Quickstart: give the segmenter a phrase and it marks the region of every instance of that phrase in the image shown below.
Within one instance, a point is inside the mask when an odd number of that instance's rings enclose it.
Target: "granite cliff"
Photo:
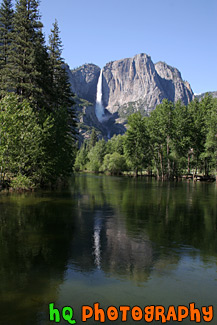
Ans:
[[[174,102],[180,100],[186,105],[193,99],[194,95],[188,82],[182,80],[181,73],[175,68],[163,62],[153,63],[150,56],[143,53],[133,57],[107,63],[102,70],[102,100],[105,108],[106,118],[102,126],[107,131],[101,133],[105,136],[108,131],[111,135],[115,133],[124,133],[125,130],[123,126],[126,122],[128,115],[139,110],[145,116],[166,98]],[[94,107],[96,100],[97,85],[100,73],[100,68],[93,64],[86,64],[71,71],[67,68],[72,90],[78,97],[87,100],[92,107],[91,114],[94,115]],[[99,125],[95,125],[95,116],[91,123],[99,129]]]
[[[127,107],[128,103],[134,106],[135,110],[140,110],[144,113],[154,109],[165,97],[172,101],[182,100],[185,105],[192,99],[193,95],[190,85],[182,80],[180,72],[176,69],[171,67],[165,63],[161,62],[154,65],[149,55],[143,54],[139,54],[132,58],[125,59],[108,63],[103,69],[103,101],[104,105],[111,113],[118,112],[122,113],[122,107],[125,107],[125,111],[127,114]]]
[[[70,71],[68,67],[67,66],[67,70],[69,75],[69,79],[71,86],[73,92],[78,96],[92,103],[94,103],[96,99],[96,92],[97,84],[101,69],[97,66],[93,64],[84,64],[84,65],[76,69]]]

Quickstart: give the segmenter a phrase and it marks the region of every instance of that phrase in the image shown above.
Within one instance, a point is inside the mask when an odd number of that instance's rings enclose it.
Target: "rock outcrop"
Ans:
[[[167,98],[175,103],[177,100],[181,100],[186,106],[193,98],[193,93],[189,83],[187,81],[183,81],[181,75],[181,73],[175,68],[170,66],[163,62],[159,62],[155,64],[155,68],[160,78],[160,82],[163,88]]]
[[[82,98],[92,103],[95,103],[96,98],[96,94],[97,84],[101,69],[97,66],[93,64],[85,64],[79,68],[70,71],[69,76],[69,80],[71,84],[71,88],[74,93],[81,98]]]
[[[94,109],[96,99],[97,85],[101,68],[93,64],[85,64],[78,68],[71,71],[66,67],[71,85],[71,88],[78,98],[85,100],[89,102],[82,111],[80,102],[78,106],[79,118],[80,123],[98,129],[104,137],[119,133],[124,133],[125,129],[124,125],[129,115],[139,110],[143,115],[147,115],[165,98],[174,102],[180,100],[186,105],[193,99],[194,95],[188,82],[182,80],[181,73],[175,68],[170,66],[163,62],[153,63],[150,56],[143,53],[133,57],[107,63],[102,71],[102,99],[106,114],[106,117],[101,124],[97,119]]]
[[[177,101],[179,98],[185,104],[192,100],[193,94],[190,85],[182,80],[180,72],[176,69],[162,62],[155,64],[152,62],[151,57],[145,54],[140,54],[133,57],[108,63],[103,69],[103,102],[105,107],[112,113],[119,111],[124,106],[129,103],[134,103],[136,110],[151,111],[165,98],[167,98],[172,101]]]

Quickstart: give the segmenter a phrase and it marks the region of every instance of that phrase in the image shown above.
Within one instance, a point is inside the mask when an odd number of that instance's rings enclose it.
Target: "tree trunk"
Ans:
[[[162,179],[164,179],[164,175],[163,166],[162,156],[161,152],[159,152],[160,162],[161,169],[161,173]]]
[[[205,176],[208,176],[209,172],[207,161],[207,159],[206,157],[204,161],[205,167]]]
[[[169,180],[171,172],[170,167],[169,151],[169,136],[167,136],[167,177]]]
[[[190,153],[188,153],[188,174],[190,174]]]

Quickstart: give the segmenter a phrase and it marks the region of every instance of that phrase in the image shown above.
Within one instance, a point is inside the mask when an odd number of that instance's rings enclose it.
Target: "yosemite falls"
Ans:
[[[104,107],[102,101],[102,69],[101,69],[97,85],[97,90],[96,101],[95,112],[97,117],[100,122],[102,122],[104,114]]]

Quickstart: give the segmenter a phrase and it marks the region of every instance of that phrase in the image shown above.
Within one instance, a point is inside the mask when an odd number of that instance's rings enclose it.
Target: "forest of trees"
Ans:
[[[212,98],[210,95],[206,95],[200,102],[196,98],[186,107],[179,101],[174,104],[166,99],[152,111],[149,117],[143,117],[139,112],[131,115],[128,119],[128,124],[126,134],[114,136],[106,143],[103,139],[98,140],[94,129],[89,140],[85,140],[77,154],[75,164],[76,171],[104,172],[117,175],[126,171],[133,171],[135,175],[142,171],[155,176],[159,179],[173,179],[183,175],[200,173],[207,176],[217,176],[217,99]]]
[[[206,175],[216,175],[217,137],[217,100],[208,95],[200,101],[196,99],[186,107],[180,101],[174,104],[165,100],[147,117],[143,117],[139,112],[128,117],[127,134],[114,136],[107,142],[98,138],[94,128],[89,140],[85,140],[79,150],[77,150],[75,114],[73,108],[73,97],[62,57],[62,45],[57,21],[54,22],[47,45],[42,30],[43,26],[39,12],[39,0],[17,0],[15,9],[12,4],[12,0],[2,0],[0,7],[0,187],[9,186],[16,188],[30,188],[52,184],[69,177],[74,171],[106,172],[112,174],[120,174],[125,171],[133,171],[136,176],[141,170],[162,179],[172,179],[181,175],[200,172]]]
[[[61,56],[62,50],[62,45],[57,21],[54,22],[49,38],[49,44],[46,45],[42,30],[43,26],[39,12],[39,0],[18,0],[14,9],[11,0],[3,0],[0,7],[0,184],[6,184],[15,188],[29,188],[50,184],[69,176],[72,172],[76,151],[76,130],[75,115],[73,111],[73,96],[71,92],[67,74],[64,68],[64,62]]]

